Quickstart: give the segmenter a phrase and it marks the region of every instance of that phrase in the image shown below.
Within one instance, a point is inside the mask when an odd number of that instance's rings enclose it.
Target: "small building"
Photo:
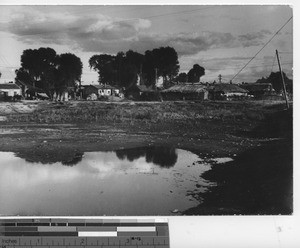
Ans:
[[[161,93],[164,100],[204,100],[208,99],[208,92],[205,85],[203,85],[199,83],[180,83],[162,91]]]
[[[24,82],[20,80],[16,80],[16,84],[20,87],[21,91],[21,93],[22,97],[28,100],[43,99],[41,100],[49,99],[49,97],[43,89],[34,86]]]
[[[243,99],[247,97],[249,92],[248,91],[248,90],[242,88],[235,84],[229,83],[220,83],[216,84],[212,84],[207,87],[207,88],[209,92],[209,99],[214,100],[226,100]]]
[[[145,86],[147,85],[133,85],[126,90],[125,97],[132,100],[149,101],[156,101],[161,100],[160,97],[159,91],[150,87]]]
[[[273,98],[272,97],[278,96],[277,95],[271,83],[244,83],[240,85],[238,85],[242,88],[248,90],[249,94],[250,95],[255,99],[263,100],[264,99],[268,99],[269,97]]]
[[[12,99],[16,97],[21,97],[22,95],[22,91],[20,87],[14,83],[2,83],[4,84],[0,84],[0,97],[1,99],[6,100]]]
[[[90,84],[92,85],[85,86],[83,90],[83,97],[87,99],[88,97],[92,95],[96,95],[98,98],[102,97],[117,96],[121,97],[121,92],[120,88],[108,85],[94,85]]]

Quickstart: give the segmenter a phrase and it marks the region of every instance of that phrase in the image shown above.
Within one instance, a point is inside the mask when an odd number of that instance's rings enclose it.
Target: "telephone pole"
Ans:
[[[157,70],[159,69],[155,68],[155,88],[157,85]]]
[[[222,75],[220,74],[218,76],[219,82],[221,85],[222,81]]]
[[[280,62],[278,52],[276,48],[276,54],[279,68],[280,74],[281,72],[281,77],[282,81],[284,94],[286,103],[287,109],[289,109],[289,106],[287,96],[286,88],[284,80],[283,72],[282,71]]]

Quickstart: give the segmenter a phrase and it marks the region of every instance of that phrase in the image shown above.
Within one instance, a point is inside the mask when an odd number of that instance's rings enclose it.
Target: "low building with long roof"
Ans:
[[[224,100],[239,99],[244,98],[248,96],[249,91],[240,87],[236,84],[228,83],[219,83],[217,84],[212,84],[207,87],[207,88],[209,92],[209,99],[214,100]]]
[[[208,93],[207,86],[199,83],[181,83],[170,87],[170,88],[162,90],[161,93],[164,100],[204,100],[208,99]]]

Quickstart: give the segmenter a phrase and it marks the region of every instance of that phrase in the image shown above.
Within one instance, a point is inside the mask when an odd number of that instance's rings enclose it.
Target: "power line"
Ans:
[[[6,66],[7,64],[6,68],[15,68],[13,67],[12,67],[10,63],[9,64],[8,60],[6,60],[5,56],[4,56],[0,54],[0,58],[4,63]],[[14,79],[15,75],[15,74],[11,72],[13,71],[9,70],[9,72]]]
[[[129,9],[130,11],[137,10],[150,9],[148,8],[159,7],[156,5],[149,5],[145,7],[146,6],[140,5],[108,5],[90,5],[94,7],[89,8],[85,8],[81,10],[73,11],[67,11],[68,13],[73,14],[79,13],[82,14],[82,13],[91,11],[95,10],[99,8],[102,8],[99,10],[101,10],[105,11],[105,15],[107,11],[113,11],[111,14],[114,14],[120,12],[124,12],[124,9],[116,11],[117,10],[109,9],[109,8],[124,7],[133,7],[137,6],[137,8],[133,8]],[[77,7],[81,7],[83,6],[79,6]],[[59,4],[58,7],[60,7]],[[108,8],[108,10],[106,9]]]
[[[241,68],[239,67],[228,67],[226,68],[205,68],[205,70],[221,70],[234,69]],[[270,66],[272,65],[273,67],[273,64],[260,64],[262,65],[247,67],[248,68],[254,68],[263,67]],[[286,65],[290,64],[294,64],[291,62],[282,62],[284,63],[280,63]]]
[[[156,15],[152,16],[144,17],[143,18],[151,19],[159,17],[174,15],[179,14],[186,13],[195,12],[208,9],[217,7],[219,6],[211,6],[209,7],[196,9],[183,11],[175,12],[168,13],[164,14]]]
[[[201,10],[205,10],[210,8],[221,7],[219,6],[209,6],[209,7],[193,9],[191,10],[186,10],[175,12],[168,13],[157,15],[145,17],[140,17],[142,18],[146,18],[150,19],[158,17],[172,15],[184,13],[195,12]],[[144,6],[140,6],[136,8],[131,9],[131,11],[134,10],[140,10],[147,9],[155,7],[164,7],[162,6],[153,5],[149,5],[145,7]],[[84,12],[89,11],[89,9],[84,9],[81,11],[69,11],[69,13],[80,13]],[[95,6],[95,7],[90,9],[91,10],[94,10],[95,8],[96,7],[106,7],[104,8],[116,7],[116,6]],[[128,19],[120,21],[120,22],[126,21],[130,20],[141,19],[139,18],[131,18],[133,19]],[[121,11],[115,11],[112,13],[120,12],[124,12],[124,10],[119,10]],[[128,6],[136,6],[134,5],[125,5]],[[119,6],[117,5],[118,8]],[[119,22],[119,21],[115,21],[118,22]]]
[[[280,54],[293,54],[293,52],[277,52]]]
[[[231,80],[232,80],[241,73],[248,64],[263,50],[273,39],[289,22],[293,17],[290,17],[280,29],[269,39],[257,53],[242,67],[234,76]]]

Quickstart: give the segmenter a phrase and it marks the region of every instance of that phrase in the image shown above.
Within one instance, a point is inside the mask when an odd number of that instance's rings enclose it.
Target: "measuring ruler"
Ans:
[[[9,219],[0,219],[0,248],[78,248],[82,247],[87,248],[124,248],[169,248],[169,234],[168,221],[165,219],[130,219],[82,218],[71,219],[61,218],[41,218],[35,219],[31,218]]]

